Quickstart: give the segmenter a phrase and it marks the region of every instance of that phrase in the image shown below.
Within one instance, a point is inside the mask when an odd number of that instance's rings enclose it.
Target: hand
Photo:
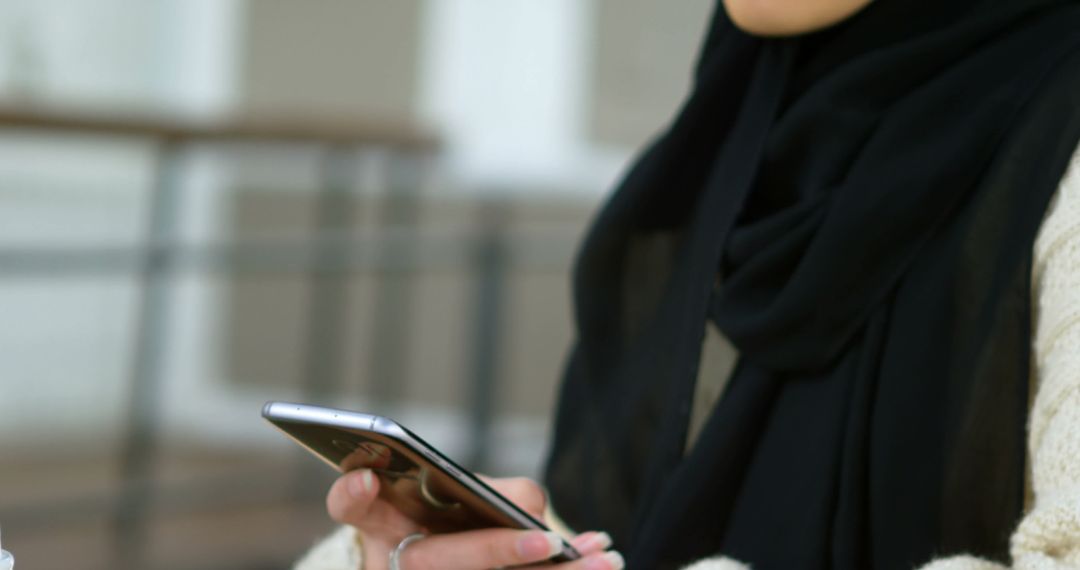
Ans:
[[[582,559],[556,565],[538,565],[562,549],[557,535],[540,531],[493,528],[429,536],[411,543],[403,552],[400,560],[402,570],[478,570],[532,564],[544,570],[622,570],[623,558],[616,552],[604,552],[611,542],[606,533],[586,532],[573,538],[570,543],[583,555]],[[387,570],[389,563],[389,554],[405,536],[422,531],[420,527],[387,502],[378,498],[379,479],[367,469],[350,472],[340,477],[332,486],[327,497],[328,510],[333,520],[358,528],[364,547],[364,570]],[[547,498],[539,485],[525,478],[485,479],[486,483],[541,521]]]

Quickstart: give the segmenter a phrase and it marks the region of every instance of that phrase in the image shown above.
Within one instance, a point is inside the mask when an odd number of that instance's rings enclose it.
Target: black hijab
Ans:
[[[789,39],[759,39],[738,31],[718,8],[704,45],[691,94],[671,127],[640,157],[596,220],[579,256],[574,282],[578,336],[566,370],[547,478],[556,510],[576,529],[609,529],[632,569],[674,568],[700,557],[721,554],[752,564],[755,569],[909,569],[939,555],[966,552],[1004,561],[1010,533],[1022,513],[1029,363],[1031,251],[1043,214],[1080,138],[1080,3],[1048,0],[877,0],[853,18],[822,32]],[[704,329],[710,319],[739,350],[740,360],[692,450],[682,453]]]

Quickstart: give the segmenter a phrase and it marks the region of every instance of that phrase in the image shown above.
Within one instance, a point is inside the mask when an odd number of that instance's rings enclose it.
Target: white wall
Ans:
[[[176,0],[149,2],[141,0],[10,0],[0,4],[0,104],[54,106],[104,112],[163,112],[204,117],[225,113],[235,102],[235,43],[239,33],[241,0]],[[2,444],[28,443],[21,428],[47,416],[56,431],[39,434],[59,444],[75,441],[109,442],[121,429],[130,379],[134,310],[138,300],[132,276],[89,277],[51,276],[31,278],[4,276],[0,289],[0,434],[23,434]],[[57,247],[136,244],[144,233],[146,198],[154,180],[152,149],[140,140],[17,132],[0,132],[0,245],[7,247]],[[206,220],[213,212],[204,208],[192,211]]]
[[[138,0],[9,0],[0,4],[0,97],[34,103],[47,103],[88,108],[123,110],[141,108],[198,113],[220,112],[231,100],[235,70],[234,44],[242,0],[164,0],[153,2]]]
[[[502,0],[442,0],[428,4],[421,89],[421,116],[439,126],[450,140],[449,166],[462,185],[500,191],[534,191],[538,188],[583,192],[595,196],[604,190],[627,153],[625,148],[607,152],[586,141],[585,116],[592,27],[590,2],[575,0]]]

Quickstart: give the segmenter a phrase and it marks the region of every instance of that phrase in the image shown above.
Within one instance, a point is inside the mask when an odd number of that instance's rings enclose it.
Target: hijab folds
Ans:
[[[555,508],[573,527],[609,529],[632,569],[673,569],[700,557],[724,554],[759,569],[909,569],[939,555],[965,552],[1005,561],[1009,535],[1023,511],[1026,409],[1028,404],[1032,246],[1044,212],[1080,138],[1080,2],[1043,0],[876,0],[856,16],[827,30],[793,38],[756,38],[740,32],[718,7],[700,55],[691,93],[673,123],[638,159],[595,221],[580,253],[574,277],[577,336],[566,370],[547,478]],[[692,450],[683,452],[705,326],[717,326],[739,351],[739,362]]]

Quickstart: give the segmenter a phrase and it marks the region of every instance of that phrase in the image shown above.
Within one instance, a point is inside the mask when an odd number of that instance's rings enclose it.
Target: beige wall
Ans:
[[[411,300],[405,325],[406,335],[400,378],[372,378],[376,329],[378,273],[358,270],[349,280],[349,302],[345,310],[345,337],[337,382],[343,393],[365,399],[384,391],[374,384],[390,380],[398,384],[393,391],[410,404],[460,409],[469,405],[476,279],[465,246],[478,227],[480,205],[474,197],[423,198],[418,231],[427,247],[439,247],[441,252],[463,250],[452,256],[421,250],[416,253],[428,262],[408,276]],[[512,244],[500,324],[501,332],[497,368],[499,414],[546,417],[550,412],[572,331],[569,272],[574,250],[594,206],[588,201],[544,199],[522,198],[504,207],[506,232]],[[225,378],[240,385],[270,387],[296,386],[301,383],[310,291],[308,278],[302,274],[257,274],[249,277],[235,276],[225,282],[224,327]],[[311,194],[262,191],[238,191],[230,224],[236,236],[303,235],[310,231]],[[370,213],[380,210],[378,198],[368,197],[356,202],[359,209]],[[434,243],[431,236],[443,236],[443,244]]]
[[[714,1],[710,0],[682,0],[674,2],[655,0],[595,0],[595,38],[589,86],[589,137],[594,142],[635,147],[654,134],[671,118],[690,85],[690,75]]]
[[[261,0],[249,2],[244,17],[245,36],[241,43],[240,105],[255,112],[281,110],[332,115],[381,116],[396,119],[416,117],[420,89],[422,25],[426,3],[422,0],[367,1],[323,0],[316,2],[294,2],[287,0]],[[591,0],[591,28],[583,57],[590,62],[586,83],[587,139],[594,143],[636,148],[670,119],[689,87],[691,70],[714,2],[710,0],[683,0],[675,3],[656,0]]]
[[[241,106],[255,112],[283,111],[336,116],[386,117],[397,120],[411,117],[416,106],[422,5],[420,0],[368,1],[340,0],[322,0],[311,2],[297,2],[290,0],[259,0],[247,3],[241,52],[240,93]]]

